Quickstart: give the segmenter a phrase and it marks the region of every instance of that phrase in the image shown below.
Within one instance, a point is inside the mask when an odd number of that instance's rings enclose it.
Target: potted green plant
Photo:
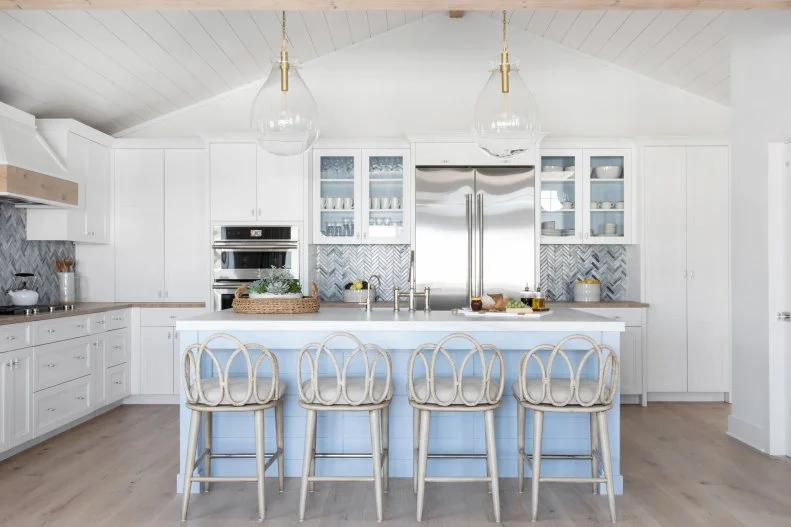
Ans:
[[[273,267],[269,269],[264,269],[259,272],[259,278],[248,285],[249,298],[278,298],[282,299],[287,298],[302,298],[302,287],[299,280],[294,278],[288,269]]]

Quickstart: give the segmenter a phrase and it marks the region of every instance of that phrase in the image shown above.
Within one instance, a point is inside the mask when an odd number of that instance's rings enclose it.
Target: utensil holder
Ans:
[[[76,281],[74,272],[57,272],[58,281],[59,303],[65,305],[73,305],[76,301]]]

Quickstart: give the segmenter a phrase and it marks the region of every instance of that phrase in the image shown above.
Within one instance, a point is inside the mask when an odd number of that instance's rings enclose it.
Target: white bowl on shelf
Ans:
[[[594,174],[596,178],[601,179],[619,179],[622,175],[622,167],[613,165],[607,165],[603,166],[599,166],[594,168]]]

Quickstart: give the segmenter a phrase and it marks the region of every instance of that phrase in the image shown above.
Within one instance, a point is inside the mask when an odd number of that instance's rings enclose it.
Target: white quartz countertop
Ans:
[[[586,332],[591,331],[622,332],[626,329],[624,322],[586,313],[578,310],[562,307],[553,308],[553,312],[538,319],[473,317],[454,315],[450,311],[410,312],[406,310],[395,312],[390,308],[378,308],[371,312],[358,309],[322,307],[319,313],[292,315],[260,315],[238,314],[231,309],[176,321],[176,331],[278,331],[282,332],[305,331],[374,331],[415,332],[436,331],[451,332],[455,331],[476,332],[521,331],[534,332],[553,331],[564,332],[575,331]]]

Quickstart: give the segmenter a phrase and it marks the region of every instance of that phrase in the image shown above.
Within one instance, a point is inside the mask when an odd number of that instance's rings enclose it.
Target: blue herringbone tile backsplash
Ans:
[[[621,246],[546,245],[541,247],[540,261],[541,265],[540,287],[550,300],[573,300],[573,284],[577,279],[594,278],[601,280],[603,300],[625,300],[627,292],[626,248]],[[382,279],[381,295],[385,299],[391,299],[393,286],[398,285],[402,288],[408,288],[409,245],[370,245],[366,246],[336,245],[314,245],[317,270],[316,276],[321,299],[327,301],[337,301],[341,299],[344,285],[355,278],[367,279],[371,274],[378,274]]]
[[[35,274],[32,286],[39,292],[41,304],[56,303],[58,299],[58,288],[55,264],[55,259],[75,258],[75,248],[73,242],[47,241],[26,241],[26,209],[15,208],[12,204],[0,202],[0,288],[3,292],[0,296],[0,305],[10,304],[10,300],[4,292],[14,284],[14,274],[20,272],[29,272]]]
[[[607,245],[542,245],[540,259],[541,278],[540,287],[549,300],[566,301],[573,300],[573,285],[576,280],[585,279],[600,279],[602,300],[608,301],[625,300],[627,293],[627,271],[626,250],[625,246]]]

